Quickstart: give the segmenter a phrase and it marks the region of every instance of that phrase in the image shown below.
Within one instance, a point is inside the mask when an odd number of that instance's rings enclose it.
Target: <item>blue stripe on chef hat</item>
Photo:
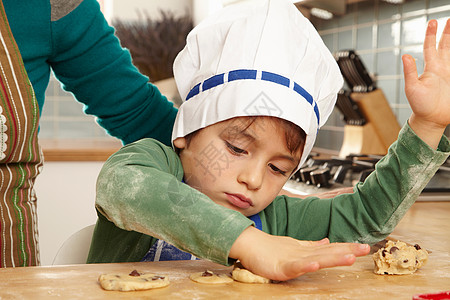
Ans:
[[[186,101],[202,93],[203,92],[228,82],[239,80],[261,80],[270,82],[290,88],[298,94],[312,106],[317,119],[317,124],[320,124],[320,114],[318,106],[311,95],[297,83],[295,81],[291,86],[291,80],[284,76],[270,72],[265,71],[261,71],[260,79],[258,75],[258,70],[242,69],[234,70],[227,73],[218,74],[211,77],[196,85],[191,89],[186,97]]]

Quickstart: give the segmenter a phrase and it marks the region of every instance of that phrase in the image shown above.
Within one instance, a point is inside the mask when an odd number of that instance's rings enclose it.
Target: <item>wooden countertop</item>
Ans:
[[[40,139],[39,142],[43,151],[45,161],[106,161],[110,155],[111,155],[122,147],[121,142],[112,138],[108,139],[93,140],[89,139],[79,140],[56,140]]]
[[[195,283],[188,278],[190,274],[208,269],[217,272],[228,273],[230,268],[204,261],[187,261],[167,262],[81,265],[0,269],[0,299],[49,299],[53,298],[70,299],[143,299],[269,299],[410,299],[416,294],[450,291],[450,202],[421,202],[415,204],[390,237],[412,243],[416,243],[431,251],[428,264],[412,275],[377,275],[373,273],[373,262],[371,256],[359,258],[353,266],[325,269],[302,276],[294,280],[275,284],[246,284],[235,282],[223,285],[207,285]],[[170,277],[171,284],[165,288],[136,292],[116,292],[104,291],[96,280],[101,273],[130,272],[134,269],[143,272],[150,272]]]

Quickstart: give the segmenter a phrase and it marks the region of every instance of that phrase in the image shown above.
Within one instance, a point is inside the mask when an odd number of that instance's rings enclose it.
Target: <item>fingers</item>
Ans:
[[[356,260],[356,256],[354,254],[336,255],[325,256],[317,259],[320,266],[320,269],[327,268],[329,268],[339,266],[349,266],[353,264]]]
[[[427,27],[426,34],[423,46],[423,50],[424,58],[425,62],[429,62],[435,58],[437,54],[436,45],[437,22],[436,20],[435,20],[430,20]]]
[[[360,256],[364,256],[368,254],[369,254],[370,250],[370,246],[367,244],[351,244],[350,246],[352,250],[354,255],[358,257]]]
[[[310,241],[300,240],[296,240],[294,241],[303,247],[316,247],[322,245],[330,244],[330,242],[328,238],[324,238],[324,239],[317,241]]]
[[[418,80],[418,76],[416,64],[414,58],[410,55],[403,55],[402,58],[403,66],[403,70],[405,82],[406,87],[410,86],[414,86],[415,84]]]
[[[296,260],[289,260],[280,266],[280,271],[276,276],[275,280],[286,280],[298,277],[306,273],[316,271],[323,268],[329,268],[339,266],[348,266],[353,264],[358,256],[367,255],[370,251],[369,245],[363,244],[341,243],[332,243],[334,244],[312,245],[311,250],[313,252],[308,255],[304,255]]]
[[[336,257],[340,257],[344,263],[349,260],[348,259],[352,260],[352,257],[356,257],[363,256],[367,255],[370,251],[370,246],[366,244],[346,243],[334,243],[327,246],[323,247],[325,251],[327,251],[330,255],[330,257],[334,256]],[[325,255],[324,258],[328,258]],[[320,252],[317,253],[320,254]],[[322,268],[322,263],[321,266]]]
[[[438,48],[439,52],[448,57],[450,54],[449,52],[450,48],[450,19],[448,19],[444,28],[442,36],[440,40]]]
[[[318,271],[320,267],[319,263],[314,261],[312,262],[295,261],[297,262],[290,263],[285,265],[283,269],[284,269],[283,276],[278,279],[279,280],[288,280],[294,278],[296,278],[307,273]]]
[[[324,239],[318,241],[314,243],[316,243],[316,245],[322,245],[329,244],[330,242],[328,238],[324,238]]]
[[[370,251],[370,247],[368,244],[348,243],[329,243],[329,240],[326,238],[317,242],[301,241],[305,243],[310,243],[309,245],[303,244],[302,247],[308,247],[309,251],[308,255],[303,257],[308,257],[309,261],[320,261],[322,258],[325,259],[332,257],[343,257],[348,254],[350,254],[356,257],[367,255]]]
[[[352,254],[356,256],[362,256],[367,255],[370,251],[370,247],[368,244],[348,243],[333,243],[326,246],[321,247],[327,251],[331,254],[343,255],[346,254]]]
[[[313,261],[317,261],[321,268],[326,268],[338,266],[345,266],[352,265],[355,261],[357,257],[367,255],[370,251],[370,246],[366,244],[337,243],[333,243],[325,247],[323,247],[323,251],[317,251],[315,255],[310,258]]]

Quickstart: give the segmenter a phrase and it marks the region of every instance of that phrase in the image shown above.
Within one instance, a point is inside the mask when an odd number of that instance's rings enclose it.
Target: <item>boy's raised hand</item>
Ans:
[[[431,147],[436,149],[442,135],[447,125],[450,124],[450,19],[448,19],[441,38],[438,48],[436,49],[437,20],[429,20],[423,47],[425,67],[422,75],[418,77],[416,65],[414,59],[409,55],[402,56],[405,82],[405,92],[413,112],[409,120],[410,126],[419,137]]]
[[[243,266],[254,273],[268,278],[274,280],[284,281],[298,277],[306,273],[316,271],[323,268],[351,265],[355,262],[356,257],[365,255],[369,253],[370,249],[369,245],[352,243],[329,243],[328,239],[324,239],[320,241],[302,241],[287,237],[274,236],[265,233],[253,227],[249,227],[241,234],[232,247],[229,256],[232,258],[239,259]]]

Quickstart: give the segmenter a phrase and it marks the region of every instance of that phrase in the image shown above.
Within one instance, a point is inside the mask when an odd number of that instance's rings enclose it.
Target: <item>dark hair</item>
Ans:
[[[301,152],[302,154],[306,139],[306,132],[297,125],[289,121],[277,117],[263,116],[250,116],[252,117],[246,117],[248,123],[241,129],[241,133],[245,131],[258,119],[263,118],[267,118],[272,121],[273,121],[284,131],[287,150],[288,149],[292,155]],[[200,129],[185,136],[187,147],[195,135],[197,135]],[[179,149],[176,149],[177,153],[179,152]],[[238,118],[241,119],[241,117]]]
[[[306,139],[306,134],[303,129],[302,129],[297,125],[291,122],[284,119],[277,118],[271,117],[275,122],[280,125],[284,131],[285,135],[286,146],[288,150],[289,150],[291,154],[295,154],[300,151],[302,154]]]

